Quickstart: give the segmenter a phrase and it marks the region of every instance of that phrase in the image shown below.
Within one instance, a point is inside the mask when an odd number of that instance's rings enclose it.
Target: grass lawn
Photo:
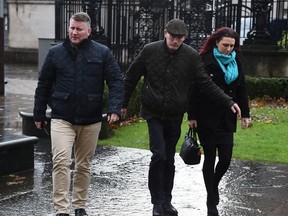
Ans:
[[[253,101],[250,106],[251,108],[251,124],[249,128],[245,130],[241,129],[239,123],[237,132],[235,134],[235,145],[233,155],[233,157],[244,160],[261,161],[266,162],[288,164],[288,108],[287,103],[275,104],[262,104],[262,102]],[[118,128],[114,130],[114,134],[111,138],[103,140],[99,140],[99,145],[107,145],[131,147],[134,148],[149,149],[148,138],[148,131],[146,122],[139,118],[138,121]],[[184,136],[188,128],[187,120],[184,120],[182,126],[182,134],[177,146],[178,153],[184,140]]]
[[[262,108],[251,108],[252,120],[251,127],[245,130],[239,129],[235,135],[235,146],[233,156],[240,159],[249,160],[288,164],[288,111],[287,107],[285,108],[262,107]]]

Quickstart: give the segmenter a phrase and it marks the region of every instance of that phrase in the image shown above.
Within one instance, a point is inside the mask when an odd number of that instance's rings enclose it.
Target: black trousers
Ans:
[[[176,150],[176,146],[180,136],[181,132],[181,128],[182,118],[178,120],[163,120],[155,118],[149,118],[147,121],[149,133],[150,145],[150,150],[152,154],[149,170],[148,183],[149,188],[151,196],[151,200],[152,204],[161,204],[165,202],[171,202],[172,196],[172,191],[174,182],[175,168],[174,162],[175,162],[174,158]]]

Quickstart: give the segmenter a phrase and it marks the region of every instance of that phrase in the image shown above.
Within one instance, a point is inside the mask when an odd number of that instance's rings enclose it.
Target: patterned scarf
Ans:
[[[229,84],[235,80],[238,76],[238,67],[235,59],[236,55],[236,53],[237,52],[233,51],[228,55],[221,54],[217,48],[214,48],[213,51],[215,57],[225,75],[225,80],[227,84]]]

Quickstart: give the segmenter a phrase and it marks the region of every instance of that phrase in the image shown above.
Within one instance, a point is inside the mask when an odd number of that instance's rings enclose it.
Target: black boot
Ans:
[[[163,206],[163,208],[165,215],[173,216],[177,216],[178,215],[178,211],[176,209],[171,203],[164,203]]]
[[[215,205],[211,205],[207,204],[208,212],[208,216],[219,216],[218,209],[217,211],[217,206],[214,204]]]
[[[164,216],[164,213],[163,208],[161,204],[154,204],[153,209],[153,216]]]
[[[217,209],[217,205],[215,201],[215,197],[212,195],[213,196],[208,196],[207,199],[207,204],[206,202],[208,211],[208,216],[219,216],[218,210]]]

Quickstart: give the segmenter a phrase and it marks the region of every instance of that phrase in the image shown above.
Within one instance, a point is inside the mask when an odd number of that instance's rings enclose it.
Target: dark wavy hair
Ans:
[[[238,33],[232,29],[227,27],[223,27],[218,29],[214,32],[208,37],[199,51],[200,55],[203,55],[211,51],[216,45],[216,41],[220,41],[223,37],[228,37],[233,38],[235,39],[235,43],[234,50],[239,51],[240,51],[240,38]]]

